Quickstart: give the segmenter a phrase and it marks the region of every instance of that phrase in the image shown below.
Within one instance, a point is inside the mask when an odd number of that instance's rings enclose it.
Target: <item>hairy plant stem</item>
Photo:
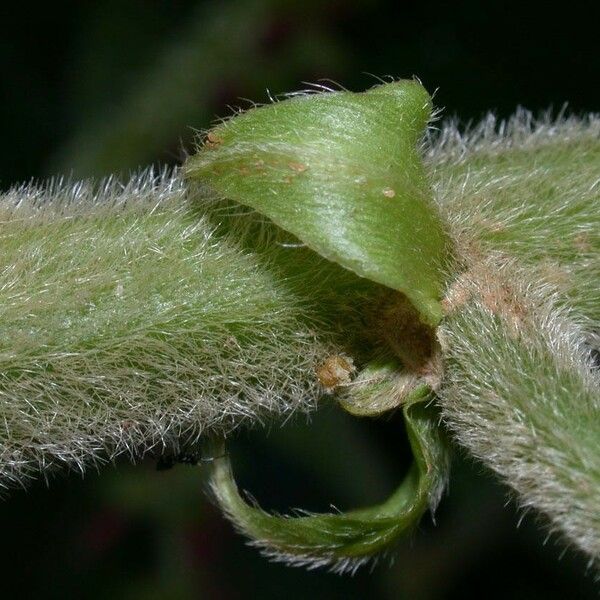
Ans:
[[[175,448],[210,431],[224,435],[242,423],[255,423],[315,409],[324,392],[317,376],[322,362],[337,356],[356,367],[359,383],[381,349],[381,336],[373,336],[373,312],[390,291],[324,259],[252,211],[207,196],[174,173],[146,174],[125,183],[25,185],[0,195],[0,428],[0,486],[13,485],[62,465],[78,468],[125,453],[133,456]],[[488,121],[464,136],[452,125],[443,127],[425,148],[430,182],[459,266],[447,274],[446,315],[438,331],[447,375],[436,387],[444,417],[460,443],[502,476],[517,491],[523,505],[543,511],[557,530],[594,559],[600,554],[598,511],[600,488],[600,392],[588,349],[597,343],[600,326],[600,121],[596,118],[533,121],[523,112],[504,126]],[[378,201],[390,201],[391,192],[378,184]],[[369,399],[361,397],[356,412],[370,412]],[[290,161],[291,177],[306,172]]]

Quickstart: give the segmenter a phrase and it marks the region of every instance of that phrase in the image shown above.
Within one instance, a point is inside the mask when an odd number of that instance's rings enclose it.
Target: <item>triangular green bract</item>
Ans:
[[[189,177],[205,182],[220,195],[254,208],[323,256],[362,276],[405,293],[418,310],[424,322],[435,326],[442,317],[439,302],[443,285],[442,275],[449,244],[431,197],[431,192],[417,148],[418,141],[430,116],[431,100],[425,89],[416,81],[398,81],[373,88],[363,93],[336,92],[296,96],[265,106],[257,107],[235,116],[211,130],[199,152],[188,160],[185,168]]]

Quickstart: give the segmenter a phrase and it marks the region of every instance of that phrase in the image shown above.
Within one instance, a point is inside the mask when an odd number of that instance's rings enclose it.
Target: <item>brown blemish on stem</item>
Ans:
[[[460,276],[449,288],[445,297],[441,300],[441,305],[444,315],[449,315],[463,306],[469,301],[472,296],[472,291],[468,287],[464,285],[464,277]]]
[[[529,309],[523,297],[502,271],[495,267],[487,260],[472,266],[459,276],[449,288],[445,297],[441,302],[445,315],[450,315],[458,310],[471,301],[478,302],[487,310],[504,321],[510,334],[516,337],[520,336],[527,324]]]

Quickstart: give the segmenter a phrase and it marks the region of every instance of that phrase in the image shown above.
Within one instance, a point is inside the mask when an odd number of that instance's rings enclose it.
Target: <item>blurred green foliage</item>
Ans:
[[[364,72],[408,77],[416,73],[430,91],[440,87],[434,101],[465,120],[477,119],[489,108],[507,116],[520,103],[536,111],[569,100],[574,111],[598,110],[600,103],[596,58],[599,50],[594,18],[574,2],[558,13],[531,3],[483,3],[473,0],[436,7],[429,3],[407,5],[389,0],[278,2],[274,0],[176,1],[109,0],[86,3],[70,1],[33,8],[27,3],[6,7],[0,23],[1,103],[0,185],[4,188],[16,181],[62,174],[87,177],[128,170],[153,162],[179,163],[196,130],[205,128],[244,98],[268,102],[267,87],[273,95],[304,87],[303,82],[330,78],[358,91],[375,81]],[[362,571],[353,579],[271,565],[246,546],[204,498],[202,468],[179,467],[156,472],[153,461],[88,474],[83,482],[73,476],[12,494],[0,507],[4,555],[1,565],[5,594],[25,598],[290,598],[462,598],[467,594],[489,598],[595,598],[593,576],[584,576],[584,560],[569,553],[558,563],[562,548],[542,543],[544,536],[529,517],[518,530],[515,506],[504,507],[506,491],[458,457],[449,494],[437,513],[437,526],[425,522],[418,533],[400,546],[393,565]],[[401,425],[394,419],[380,423],[360,421],[331,410],[316,416],[312,424],[295,423],[239,435],[240,481],[255,493],[263,506],[283,510],[291,505],[314,510],[327,508],[330,501],[343,509],[381,500],[402,476],[408,454]]]

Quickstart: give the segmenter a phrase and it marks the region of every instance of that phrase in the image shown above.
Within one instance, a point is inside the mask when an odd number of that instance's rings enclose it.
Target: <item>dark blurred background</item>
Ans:
[[[520,104],[536,112],[568,103],[570,112],[600,111],[598,16],[594,3],[569,2],[554,10],[549,4],[470,1],[440,5],[373,0],[289,0],[153,1],[109,0],[102,2],[15,3],[3,6],[0,22],[0,189],[20,181],[62,174],[83,177],[127,172],[148,164],[178,163],[197,130],[230,113],[227,107],[305,87],[305,83],[331,79],[355,91],[373,85],[375,76],[419,76],[447,116],[458,116],[464,123],[479,119],[489,110],[506,117]],[[439,510],[435,527],[427,518],[415,535],[401,544],[394,558],[350,578],[271,565],[246,546],[205,498],[203,469],[182,465],[160,472],[151,458],[135,468],[124,463],[81,478],[74,474],[9,494],[0,505],[3,597],[36,598],[365,598],[454,599],[470,595],[491,598],[596,598],[597,589],[584,559],[545,536],[532,517],[520,515],[504,489],[482,468],[457,453],[450,491]],[[267,507],[284,510],[289,506],[325,510],[332,502],[341,509],[383,499],[401,478],[407,462],[407,450],[397,418],[378,423],[353,420],[330,407],[308,424],[302,421],[240,435],[233,450],[241,481]]]

